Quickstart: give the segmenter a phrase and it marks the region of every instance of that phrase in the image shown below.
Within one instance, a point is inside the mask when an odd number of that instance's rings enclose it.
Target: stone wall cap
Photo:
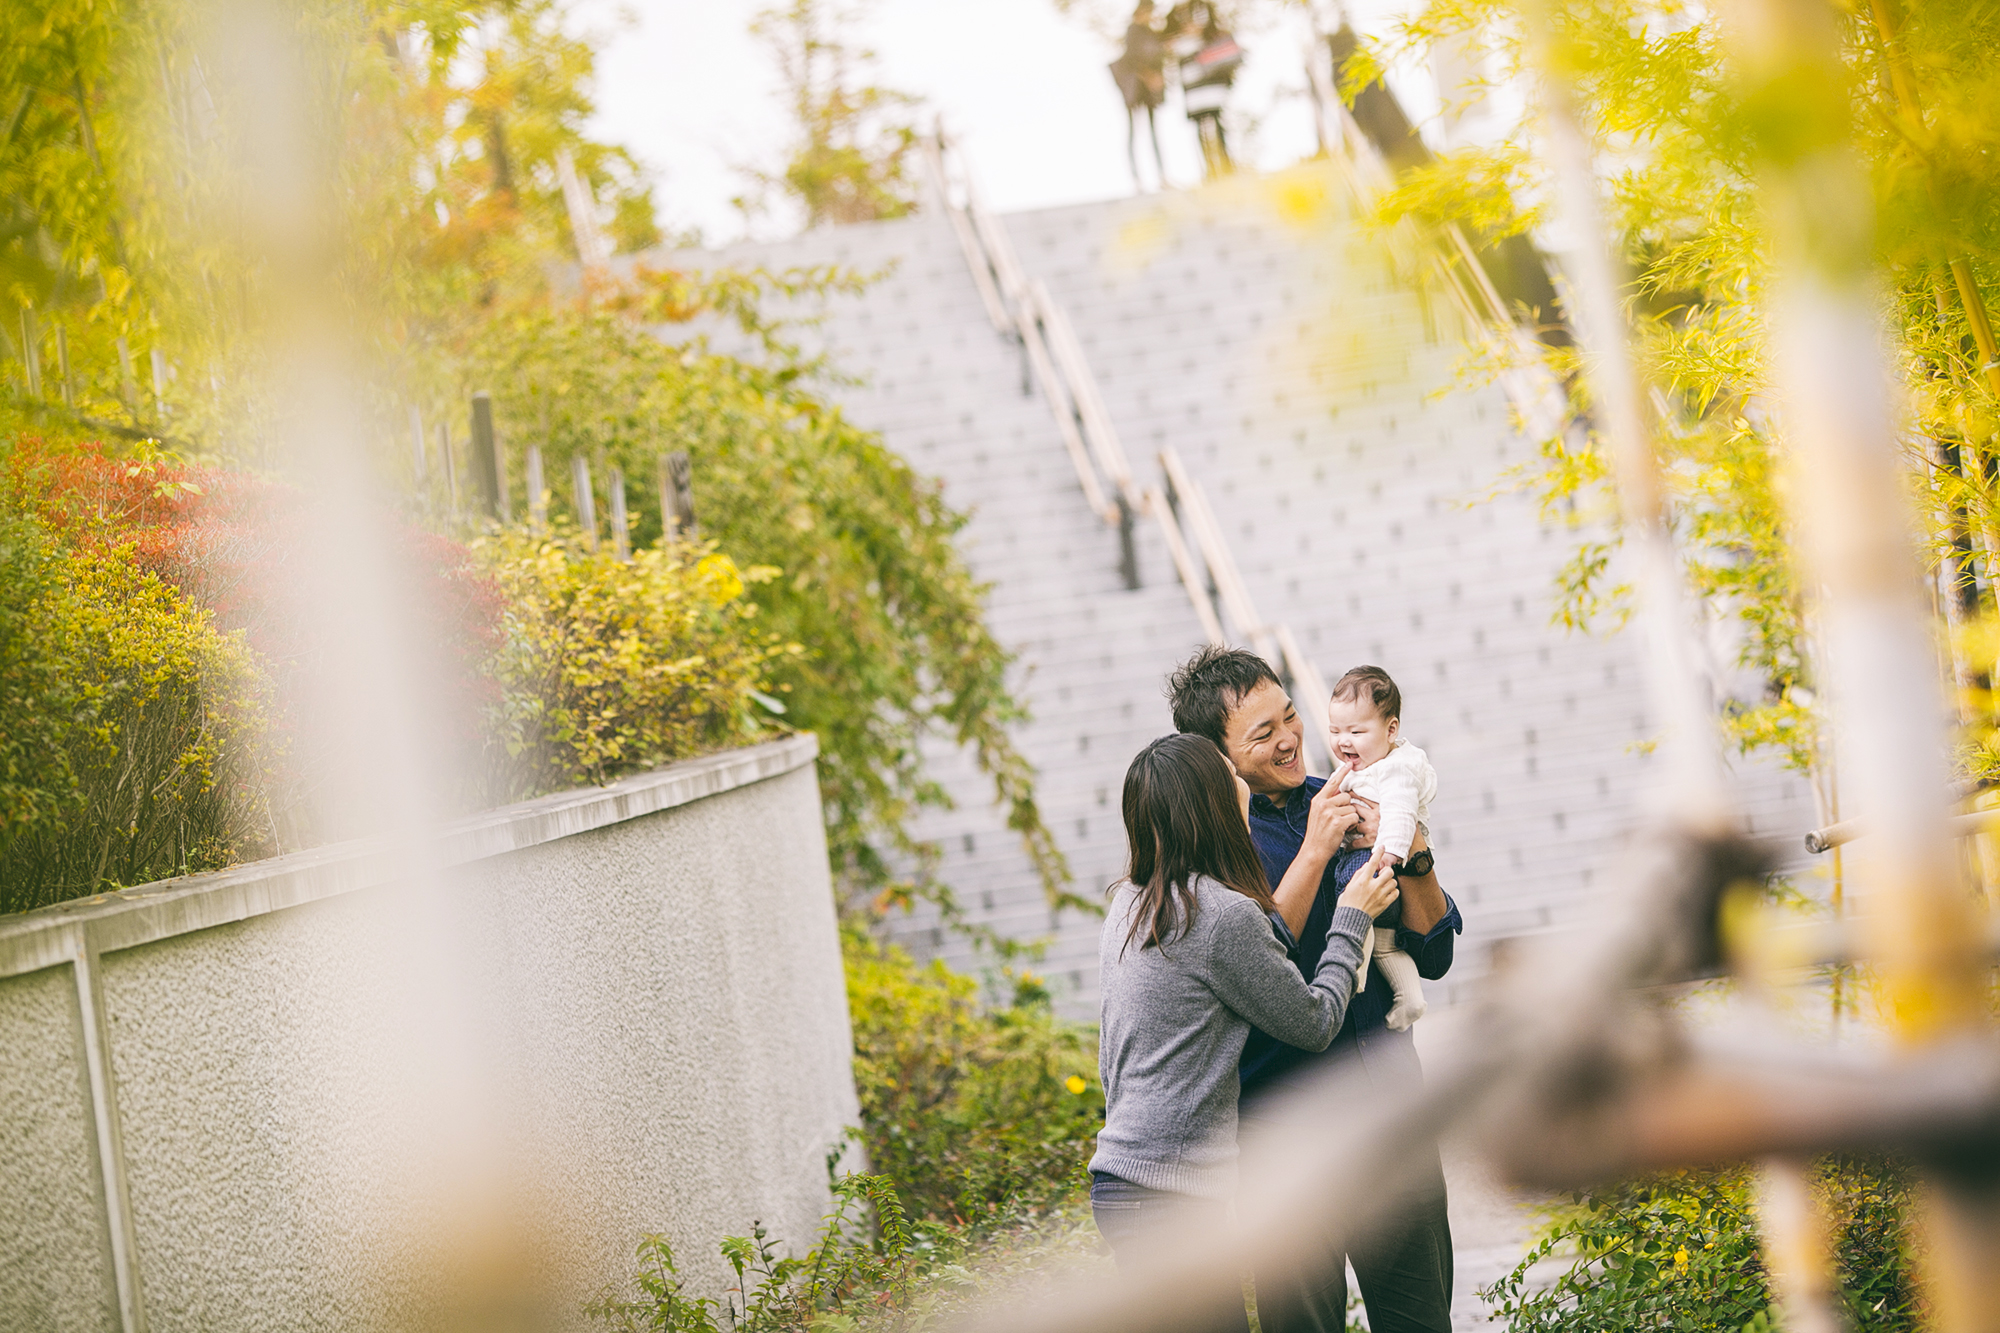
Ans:
[[[409,878],[414,864],[422,873],[450,869],[649,815],[789,773],[812,763],[819,753],[816,735],[805,733],[677,763],[600,787],[560,792],[449,822],[438,836],[418,846],[390,839],[365,839],[332,844],[207,873],[159,881],[0,918],[0,979],[68,962],[86,951],[103,954]]]

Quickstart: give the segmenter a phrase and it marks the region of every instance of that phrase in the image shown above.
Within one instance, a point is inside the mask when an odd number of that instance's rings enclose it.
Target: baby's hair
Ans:
[[[1362,665],[1350,669],[1332,686],[1331,697],[1335,700],[1346,702],[1354,701],[1365,693],[1381,716],[1386,719],[1400,719],[1401,701],[1400,691],[1388,673],[1378,666]]]

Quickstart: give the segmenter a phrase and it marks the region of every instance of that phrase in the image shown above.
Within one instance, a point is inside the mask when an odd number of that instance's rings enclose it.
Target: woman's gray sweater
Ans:
[[[1258,903],[1211,879],[1196,877],[1197,910],[1187,934],[1163,947],[1125,945],[1137,892],[1130,884],[1118,887],[1102,931],[1100,1064],[1107,1115],[1089,1168],[1152,1189],[1216,1198],[1234,1192],[1237,1159],[1238,1063],[1251,1025],[1310,1052],[1325,1049],[1340,1029],[1354,987],[1363,934],[1373,922],[1357,908],[1337,907],[1317,970],[1310,984],[1303,979]]]

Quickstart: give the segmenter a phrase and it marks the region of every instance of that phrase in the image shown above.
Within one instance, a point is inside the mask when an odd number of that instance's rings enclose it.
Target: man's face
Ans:
[[[1225,751],[1251,792],[1275,797],[1301,786],[1306,776],[1303,755],[1303,724],[1284,689],[1265,680],[1230,708],[1225,733]]]

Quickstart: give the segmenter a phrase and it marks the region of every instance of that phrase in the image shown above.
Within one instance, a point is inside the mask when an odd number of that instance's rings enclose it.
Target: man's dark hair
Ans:
[[[1331,697],[1335,700],[1350,702],[1366,695],[1383,719],[1399,719],[1401,707],[1400,690],[1386,671],[1378,666],[1362,665],[1350,669],[1336,682],[1331,691]]]
[[[1269,664],[1257,654],[1244,649],[1207,645],[1170,674],[1166,692],[1175,726],[1178,732],[1205,737],[1226,753],[1225,735],[1230,710],[1264,681],[1282,687],[1282,682]]]

